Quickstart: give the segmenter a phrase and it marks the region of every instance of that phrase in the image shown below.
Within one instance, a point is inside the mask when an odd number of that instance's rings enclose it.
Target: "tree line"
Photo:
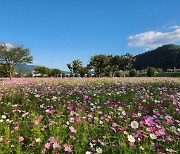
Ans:
[[[67,66],[71,73],[71,76],[75,76],[80,75],[81,77],[90,76],[91,76],[92,71],[95,77],[106,77],[104,76],[110,77],[117,76],[117,72],[118,74],[120,70],[123,70],[125,72],[128,68],[128,70],[131,69],[132,65],[135,60],[135,57],[132,55],[128,53],[127,54],[119,56],[120,55],[114,55],[116,56],[110,55],[101,54],[93,56],[90,58],[90,62],[85,66],[82,65],[82,61],[81,61],[77,59],[72,61],[72,63],[67,64]]]
[[[138,76],[139,71],[141,73],[140,74],[139,76],[143,74],[144,75],[143,71],[147,72],[146,73],[146,76],[154,76],[156,72],[162,73],[164,71],[160,68],[156,69],[151,67],[147,67],[146,69],[140,71],[135,70],[133,67],[135,67],[137,62],[136,62],[139,58],[138,56],[134,57],[134,56],[128,53],[127,53],[123,55],[109,55],[101,54],[90,57],[90,59],[89,63],[85,66],[83,66],[82,61],[78,59],[74,60],[70,63],[67,64],[68,70],[69,68],[70,74],[66,73],[56,68],[55,69],[51,69],[47,67],[43,66],[36,66],[34,71],[33,74],[31,73],[26,74],[27,77],[37,76],[38,77],[93,77],[119,77],[123,75],[123,76],[127,76],[127,75],[131,77],[136,76]],[[0,47],[0,77],[8,77],[11,79],[15,74],[15,69],[18,64],[28,64],[32,63],[33,59],[33,58],[30,54],[30,50],[27,48],[22,47],[24,46],[17,46],[9,47],[5,44],[1,44]],[[156,50],[161,51],[167,49],[173,53],[179,54],[179,50],[180,48],[179,46],[171,45],[167,45],[159,48]],[[140,55],[140,56],[150,54],[155,54],[155,50],[151,52],[145,53]],[[180,61],[179,60],[175,55],[176,63]],[[147,57],[145,61],[148,61]],[[178,64],[177,66],[179,66],[179,62]]]

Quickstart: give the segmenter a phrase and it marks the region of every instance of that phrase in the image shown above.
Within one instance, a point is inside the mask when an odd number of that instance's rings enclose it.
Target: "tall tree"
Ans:
[[[60,77],[62,74],[61,70],[57,69],[51,69],[49,75],[49,76],[54,77]]]
[[[115,56],[111,56],[109,62],[110,67],[112,72],[113,77],[114,76],[116,71],[119,71],[122,66],[123,66],[124,61],[122,56],[116,55]]]
[[[73,69],[72,71],[72,66],[69,62],[67,65],[67,66],[71,73],[72,75],[73,71],[72,73]]]
[[[23,46],[12,46],[10,47],[6,44],[1,44],[0,47],[0,62],[3,64],[5,64],[5,68],[8,75],[11,80],[12,76],[12,69],[16,67],[17,64],[21,64],[32,63],[32,56],[30,54],[30,50],[26,48],[23,48]]]
[[[128,53],[126,53],[126,54],[122,56],[123,60],[124,74],[125,77],[125,73],[126,69],[130,69],[132,67],[134,60],[135,62],[135,57],[132,55]]]
[[[89,64],[94,71],[95,71],[95,75],[98,77],[100,77],[104,75],[105,73],[106,68],[108,65],[108,59],[109,59],[107,55],[99,54],[101,55],[92,56],[90,62],[90,64]]]
[[[78,74],[79,72],[79,70],[82,66],[82,61],[81,61],[77,59],[78,60],[74,60],[72,63],[72,66],[73,72]]]
[[[72,63],[67,64],[67,66],[70,71],[72,75],[75,74],[79,74],[79,71],[82,67],[82,61],[81,61],[77,59],[75,60],[73,60]]]
[[[79,71],[78,71],[81,77],[85,77],[85,75],[90,76],[90,72],[88,68],[89,67],[85,67],[81,66],[79,67]]]
[[[44,66],[36,66],[35,69],[35,74],[40,74],[40,76],[49,76],[50,72],[50,69]]]

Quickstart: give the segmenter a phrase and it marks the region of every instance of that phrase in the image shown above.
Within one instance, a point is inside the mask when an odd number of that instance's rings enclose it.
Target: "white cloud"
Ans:
[[[171,29],[180,29],[180,26],[174,25],[176,26],[172,26],[168,28],[168,30]]]
[[[14,46],[12,44],[8,43],[5,44],[8,49],[14,48]]]
[[[148,48],[153,49],[151,48],[156,48],[165,44],[169,44],[174,43],[178,41],[180,41],[180,26],[173,26],[168,28],[173,29],[175,30],[168,32],[161,32],[151,31],[143,33],[138,34],[133,36],[129,36],[128,39],[128,46],[133,47],[143,47],[147,49]]]
[[[32,64],[35,65],[41,64],[38,62],[40,61],[33,60]]]

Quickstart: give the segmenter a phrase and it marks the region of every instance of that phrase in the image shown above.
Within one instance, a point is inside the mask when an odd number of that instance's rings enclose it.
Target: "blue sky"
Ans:
[[[97,0],[0,0],[1,7],[0,12],[1,19],[0,22],[0,42],[10,43],[14,45],[20,44],[24,44],[24,47],[30,48],[34,59],[34,63],[38,65],[43,65],[52,68],[58,68],[62,70],[68,70],[66,64],[71,62],[75,59],[79,59],[83,61],[84,65],[87,64],[91,56],[102,53],[105,54],[121,55],[127,53],[127,52],[135,55],[162,45],[170,43],[180,44],[180,0]]]

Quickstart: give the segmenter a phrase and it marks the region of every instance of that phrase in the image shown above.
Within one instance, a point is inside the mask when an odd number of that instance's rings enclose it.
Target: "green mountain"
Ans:
[[[167,44],[169,45],[164,45],[154,50],[146,52],[142,54],[140,54],[136,56],[135,55],[136,59],[137,60],[133,63],[133,67],[137,69],[138,70],[147,69],[145,68],[150,67],[161,68],[165,70],[167,69],[180,68],[180,46],[171,44]]]
[[[32,65],[22,64],[18,64],[16,67],[16,72],[19,73],[25,74],[32,73],[33,73],[34,69],[35,69],[36,65]],[[68,71],[63,71],[61,70],[63,73],[70,74],[70,72]]]
[[[18,64],[16,67],[16,72],[19,73],[25,74],[30,73],[32,73],[34,71],[35,67],[35,65],[30,65],[22,64]]]

